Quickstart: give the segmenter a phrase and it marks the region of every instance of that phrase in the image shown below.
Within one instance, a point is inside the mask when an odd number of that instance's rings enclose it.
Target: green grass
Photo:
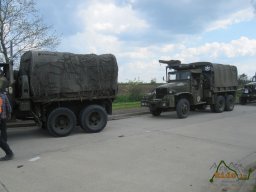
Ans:
[[[125,109],[140,108],[140,102],[117,102],[112,104],[113,110]]]
[[[114,103],[126,103],[133,102],[137,102],[141,101],[141,100],[143,96],[144,95],[118,95],[115,100]]]
[[[118,95],[114,101],[114,103],[126,103],[131,102],[128,95]]]

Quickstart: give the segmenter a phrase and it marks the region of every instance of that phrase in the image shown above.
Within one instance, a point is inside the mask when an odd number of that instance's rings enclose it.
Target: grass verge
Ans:
[[[112,104],[113,110],[125,109],[140,108],[140,102],[116,102],[118,103],[114,103]]]

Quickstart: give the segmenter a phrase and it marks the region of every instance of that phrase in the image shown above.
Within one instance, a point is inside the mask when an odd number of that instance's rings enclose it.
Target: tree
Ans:
[[[34,49],[45,48],[52,48],[56,47],[59,43],[59,39],[56,35],[55,32],[51,32],[52,27],[44,24],[42,18],[38,16],[38,11],[35,7],[35,3],[34,0],[0,0],[0,53],[4,53],[3,54],[7,63],[11,62],[10,61],[10,47],[12,41],[13,49],[13,58],[16,59],[25,51]]]
[[[156,83],[156,78],[152,78],[150,82],[150,84],[155,85]]]
[[[144,83],[138,80],[137,82],[136,79],[133,81],[129,81],[128,83],[129,87],[128,85],[129,95],[129,101],[140,101],[143,96],[143,92],[141,84],[142,85]]]
[[[243,85],[247,83],[248,81],[248,76],[247,75],[243,73],[244,74],[239,75],[238,78],[238,83],[239,85]]]

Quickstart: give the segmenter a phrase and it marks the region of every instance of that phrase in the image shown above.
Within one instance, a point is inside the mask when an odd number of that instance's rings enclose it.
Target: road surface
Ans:
[[[162,113],[160,117],[153,117],[149,114],[140,115],[118,120],[109,121],[107,126],[101,133],[93,134],[87,134],[78,129],[74,134],[63,138],[54,138],[48,135],[46,131],[33,127],[19,129],[13,128],[9,130],[9,142],[15,153],[15,159],[7,162],[0,162],[0,192],[51,192],[55,191],[68,192],[174,192],[187,192],[212,191],[220,189],[220,180],[216,179],[214,183],[209,182],[216,169],[215,165],[223,160],[227,163],[240,163],[244,166],[254,163],[256,147],[256,104],[252,104],[244,106],[237,105],[233,112],[212,113],[208,110],[204,112],[192,112],[187,119],[177,119],[175,112]],[[253,172],[250,179],[255,179],[255,173]],[[0,156],[5,155],[0,150]]]

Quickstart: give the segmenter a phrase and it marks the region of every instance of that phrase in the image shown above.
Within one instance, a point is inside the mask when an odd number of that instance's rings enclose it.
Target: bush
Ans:
[[[142,84],[142,82],[136,81],[129,81],[129,85],[128,87],[129,93],[128,97],[129,95],[129,101],[139,101],[141,100],[143,96],[143,92],[140,85]]]
[[[141,84],[142,85],[143,83],[139,81],[134,80],[136,81],[129,81],[128,83],[127,90],[128,88],[127,92],[129,92],[125,95],[118,95],[115,101],[116,102],[131,102],[140,101],[142,98],[144,94],[143,91]]]
[[[120,103],[123,102],[121,103],[129,102],[129,96],[127,95],[118,95],[115,100],[114,102],[116,103]]]

